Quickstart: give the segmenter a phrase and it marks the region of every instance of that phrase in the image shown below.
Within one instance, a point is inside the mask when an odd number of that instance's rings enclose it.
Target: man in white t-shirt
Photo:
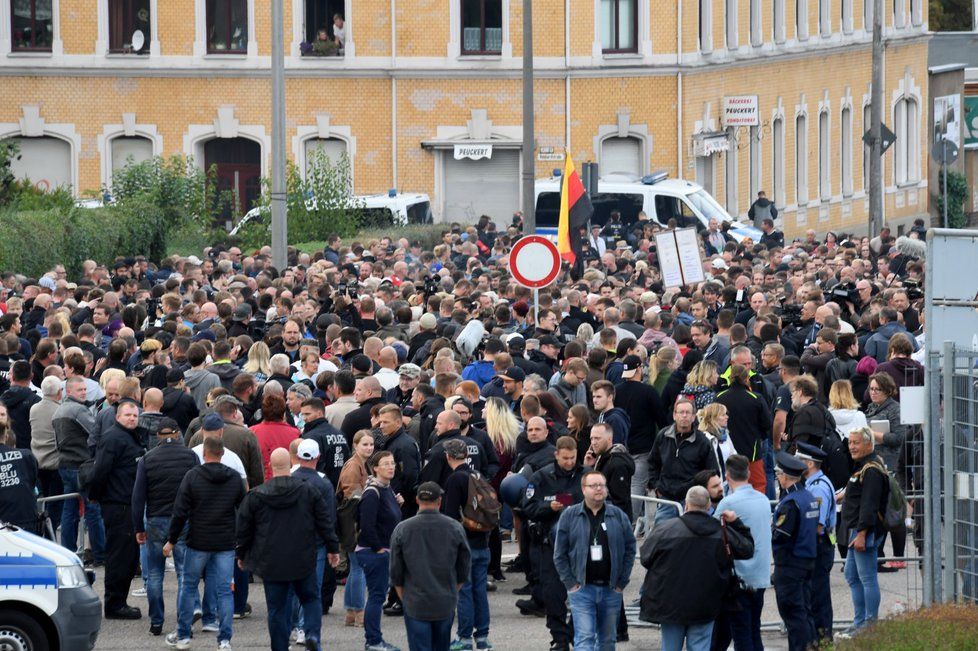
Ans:
[[[211,438],[221,439],[223,436],[224,422],[220,415],[216,413],[211,413],[204,417],[200,433],[204,439]],[[247,488],[247,477],[243,462],[237,454],[225,447],[223,455],[221,459],[222,464],[230,468],[239,474],[245,482]],[[199,443],[193,450],[202,464],[204,463],[203,454],[203,443]]]

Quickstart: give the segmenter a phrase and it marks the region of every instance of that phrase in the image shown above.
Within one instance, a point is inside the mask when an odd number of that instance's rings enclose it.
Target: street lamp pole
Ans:
[[[884,5],[883,0],[873,0],[872,63],[870,123],[870,141],[869,200],[869,237],[876,237],[883,225],[882,162],[882,124],[884,96],[883,87],[883,68],[884,48],[882,34]]]
[[[522,209],[524,225],[523,234],[535,234],[535,159],[533,66],[532,0],[523,0],[523,121],[522,144]]]
[[[283,0],[271,0],[272,16],[271,24],[272,36],[271,64],[272,84],[272,125],[271,134],[272,156],[271,179],[271,221],[272,257],[274,266],[281,271],[287,264],[286,168],[285,151],[285,99],[284,76],[284,25]]]

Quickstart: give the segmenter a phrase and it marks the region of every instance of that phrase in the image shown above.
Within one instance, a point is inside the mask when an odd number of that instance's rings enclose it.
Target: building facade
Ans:
[[[602,171],[642,175],[658,170],[703,184],[731,214],[745,214],[758,190],[764,189],[780,209],[788,235],[807,229],[865,231],[868,215],[866,154],[861,138],[869,119],[872,3],[861,0],[534,0],[536,176],[549,176],[566,148],[577,161],[597,160]],[[219,182],[248,202],[256,196],[270,162],[270,3],[263,0],[0,0],[0,138],[19,138],[23,152],[15,171],[44,187],[70,185],[78,195],[110,185],[112,172],[128,159],[179,153],[218,167]],[[357,194],[397,190],[429,193],[437,220],[475,221],[483,213],[505,221],[520,204],[522,1],[506,0],[285,0],[288,153],[302,170],[313,149],[350,157]],[[886,220],[899,225],[927,212],[927,26],[924,0],[887,1],[884,121],[898,137],[883,159]]]

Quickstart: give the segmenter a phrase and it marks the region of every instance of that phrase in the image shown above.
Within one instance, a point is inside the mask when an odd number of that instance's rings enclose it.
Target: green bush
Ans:
[[[966,176],[950,169],[947,176],[948,206],[948,220],[950,228],[963,228],[968,225],[968,219],[964,211],[964,206],[968,196],[968,186]],[[943,190],[944,177],[943,172],[939,172],[938,185],[936,189],[935,199],[938,211],[938,217],[943,226],[944,203]]]

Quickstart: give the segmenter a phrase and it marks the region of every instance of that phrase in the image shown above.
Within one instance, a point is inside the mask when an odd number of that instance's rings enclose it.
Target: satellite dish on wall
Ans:
[[[131,41],[132,47],[134,52],[139,52],[143,48],[145,43],[145,39],[144,35],[142,31],[137,29],[133,33]]]

